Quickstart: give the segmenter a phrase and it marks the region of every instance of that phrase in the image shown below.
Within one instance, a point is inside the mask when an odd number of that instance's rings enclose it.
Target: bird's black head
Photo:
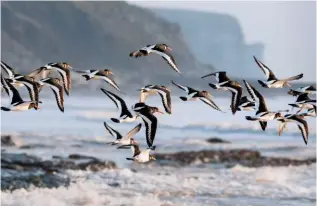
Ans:
[[[155,162],[156,158],[152,155],[149,155],[150,160],[154,160]]]
[[[210,93],[207,91],[204,90],[200,92],[200,95],[203,96],[208,97],[212,97]]]
[[[29,109],[35,108],[33,109],[37,110],[40,109],[39,105],[33,102],[31,104],[30,102]]]
[[[64,69],[72,69],[72,67],[69,63],[63,62],[61,63]]]
[[[170,89],[163,85],[161,85],[161,88],[165,90],[170,91]]]
[[[275,114],[275,120],[277,118],[281,118],[282,116],[283,115],[279,112]]]
[[[104,69],[104,71],[106,74],[107,75],[113,74],[113,72],[112,71],[108,69]]]
[[[151,112],[152,114],[157,113],[164,114],[164,112],[160,111],[159,108],[155,107],[150,107]]]
[[[158,46],[165,51],[167,51],[171,52],[172,50],[167,44],[164,43],[156,45]]]
[[[295,96],[297,96],[302,93],[300,92],[298,92],[294,90],[290,89],[287,93],[287,94]]]
[[[132,145],[136,145],[138,143],[133,139],[135,138],[131,138],[130,141],[131,146]]]

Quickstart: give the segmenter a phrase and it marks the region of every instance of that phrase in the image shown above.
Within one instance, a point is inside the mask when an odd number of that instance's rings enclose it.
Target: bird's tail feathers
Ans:
[[[285,112],[289,112],[289,109],[285,109],[287,110],[277,110],[276,113]]]
[[[296,104],[289,104],[289,106],[294,107],[292,108],[296,107],[297,109],[298,105]]]
[[[182,99],[180,100],[187,101],[188,100],[187,97],[184,97],[182,96],[178,98]]]
[[[217,89],[217,85],[215,84],[209,83],[209,86],[214,89]]]
[[[1,110],[6,111],[10,111],[10,109],[6,107],[1,107]]]
[[[120,119],[115,118],[111,118],[112,121],[116,123],[121,123]]]
[[[249,116],[246,116],[245,118],[250,121],[254,121],[258,120],[258,118]]]
[[[263,81],[259,80],[258,81],[258,82],[262,87],[267,88],[268,88],[267,83],[266,85]]]
[[[122,145],[118,147],[116,148],[118,149],[130,149],[131,147],[131,145]]]
[[[81,74],[88,73],[86,71],[80,70],[72,70],[75,72]]]
[[[87,81],[91,79],[92,78],[88,75],[84,74],[85,75],[82,75],[85,79]]]

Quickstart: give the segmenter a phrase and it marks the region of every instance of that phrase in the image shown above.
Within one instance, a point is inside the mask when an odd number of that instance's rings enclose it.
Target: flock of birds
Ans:
[[[69,95],[71,88],[71,71],[77,72],[87,80],[103,80],[120,92],[119,87],[111,76],[113,74],[111,70],[95,70],[75,71],[70,64],[61,62],[55,63],[50,63],[43,66],[27,75],[22,75],[17,72],[5,62],[1,61],[2,70],[8,75],[5,78],[1,73],[1,91],[5,91],[11,99],[11,104],[7,107],[1,107],[1,111],[24,111],[32,109],[39,110],[39,94],[43,86],[49,86],[55,95],[57,105],[60,111],[64,113],[64,92]],[[281,135],[288,122],[295,122],[300,130],[305,143],[307,144],[309,132],[307,123],[305,118],[310,117],[316,117],[316,99],[312,99],[307,95],[312,94],[316,94],[316,85],[312,85],[289,90],[288,94],[298,97],[294,103],[288,105],[299,109],[296,113],[286,113],[290,111],[288,110],[270,111],[267,107],[264,97],[251,84],[244,80],[243,81],[250,98],[246,95],[242,97],[243,89],[239,82],[230,79],[224,70],[202,76],[201,78],[205,78],[213,76],[217,82],[215,83],[208,83],[210,87],[217,90],[230,91],[232,95],[230,107],[233,115],[238,111],[256,111],[254,116],[245,116],[248,121],[258,121],[263,131],[265,131],[268,121],[276,120],[280,122],[278,129],[278,134]],[[166,113],[172,114],[171,99],[171,90],[165,86],[161,85],[147,85],[140,89],[139,102],[133,105],[130,110],[123,99],[114,93],[102,88],[101,91],[113,101],[119,111],[117,117],[111,119],[114,123],[133,122],[140,118],[143,120],[145,126],[147,149],[141,151],[134,137],[140,130],[142,126],[141,122],[124,136],[104,121],[104,126],[111,135],[116,138],[115,141],[108,143],[112,145],[119,145],[118,149],[124,149],[131,148],[133,156],[125,159],[140,162],[147,162],[151,160],[156,160],[154,156],[150,154],[150,151],[155,149],[154,141],[158,123],[157,117],[153,114],[158,113],[164,114],[164,112],[155,107],[150,106],[145,103],[149,97],[157,94],[161,97],[162,103]],[[171,67],[177,73],[181,74],[173,57],[169,46],[165,44],[153,44],[142,48],[129,54],[129,56],[137,58],[143,56],[148,56],[152,54],[160,55]],[[254,60],[264,73],[267,79],[266,81],[258,80],[259,84],[265,88],[277,88],[290,87],[289,81],[301,79],[303,74],[283,79],[278,79],[269,68],[255,57]],[[200,91],[190,87],[171,81],[173,85],[186,92],[188,95],[179,97],[182,101],[200,100],[212,108],[221,112],[223,112],[212,99],[214,97],[207,91]],[[17,88],[26,87],[29,93],[30,101],[26,101],[22,99]],[[48,77],[54,71],[60,74],[61,78]]]

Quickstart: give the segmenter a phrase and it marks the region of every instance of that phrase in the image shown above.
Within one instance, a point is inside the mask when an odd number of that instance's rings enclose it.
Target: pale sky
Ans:
[[[265,44],[265,49],[263,62],[272,69],[278,78],[288,77],[303,72],[304,76],[303,81],[316,81],[316,2],[312,1],[308,2],[290,2],[276,1],[272,2],[260,1],[228,2],[218,1],[130,1],[129,2],[140,6],[147,7],[176,8],[194,10],[209,11],[228,14],[237,18],[242,28],[245,35],[245,39],[247,43],[261,42]]]

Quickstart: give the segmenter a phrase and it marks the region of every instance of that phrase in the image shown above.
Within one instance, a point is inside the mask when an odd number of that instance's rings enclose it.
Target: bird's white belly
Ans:
[[[251,107],[241,107],[239,108],[245,111],[250,111],[255,110],[255,108],[250,106]]]
[[[187,96],[187,101],[198,101],[200,99],[196,97],[191,97]]]
[[[96,80],[100,80],[102,78],[99,76],[94,75],[94,77],[93,75],[91,79]]]
[[[130,143],[130,139],[121,139],[119,142],[119,144],[124,145],[129,145]]]
[[[275,113],[269,113],[264,115],[259,117],[260,122],[261,121],[265,121],[274,120],[275,118]]]
[[[301,106],[305,109],[310,109],[314,108],[312,104],[306,103],[305,103]]]
[[[123,122],[134,122],[137,118],[137,116],[135,116],[131,118],[129,117],[124,118],[119,121]]]
[[[151,159],[149,159],[149,155],[144,153],[140,153],[139,155],[134,158],[139,162],[147,162]]]
[[[283,88],[284,84],[284,82],[282,81],[277,81],[273,83],[268,83],[267,81],[267,86],[270,88]]]
[[[314,108],[312,104],[308,103],[300,103],[296,105],[300,108],[306,109],[310,109]]]
[[[16,87],[23,87],[25,85],[23,83],[16,81],[13,83],[12,84]]]
[[[217,89],[223,91],[227,91],[230,90],[226,87],[222,87],[217,84],[216,85]]]
[[[16,106],[14,106],[10,108],[12,112],[13,111],[24,111],[29,109],[29,107],[30,103],[28,102],[24,103],[23,103]]]

